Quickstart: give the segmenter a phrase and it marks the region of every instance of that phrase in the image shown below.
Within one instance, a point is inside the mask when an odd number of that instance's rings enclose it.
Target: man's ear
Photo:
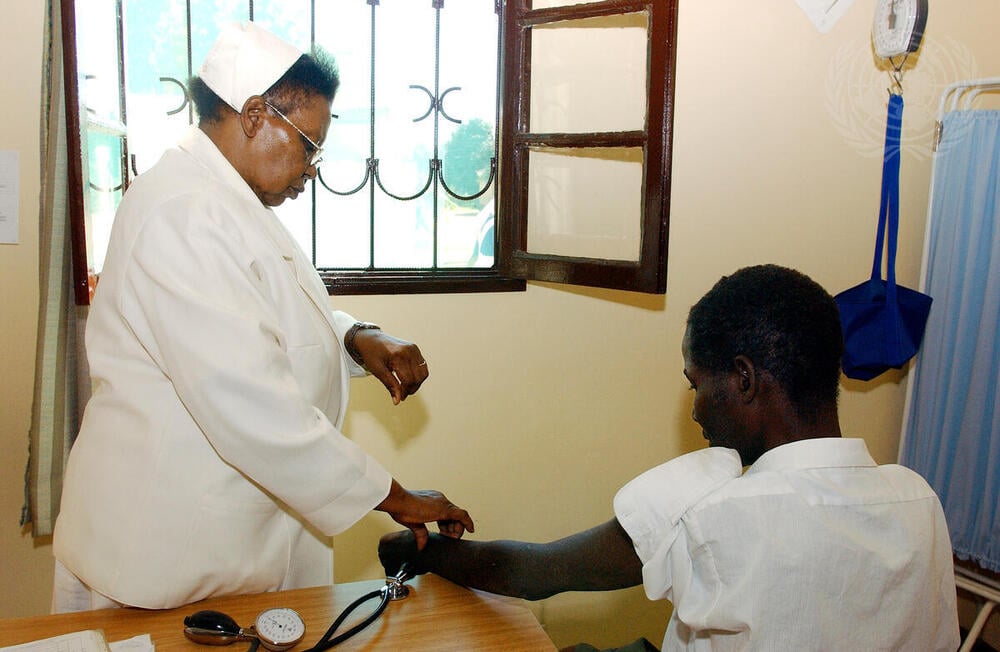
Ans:
[[[267,110],[267,106],[263,98],[258,95],[253,95],[246,101],[240,114],[240,118],[241,126],[245,135],[249,138],[254,138],[264,126],[265,114]]]
[[[737,382],[739,393],[743,401],[748,403],[755,398],[758,390],[759,377],[755,366],[751,360],[743,355],[737,355],[733,362],[734,368],[737,378]]]

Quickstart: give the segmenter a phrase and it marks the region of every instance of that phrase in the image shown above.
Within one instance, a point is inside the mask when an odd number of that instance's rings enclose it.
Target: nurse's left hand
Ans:
[[[363,359],[364,365],[372,375],[379,379],[389,392],[395,406],[418,390],[429,374],[428,365],[416,344],[396,338],[378,329],[365,329],[357,332],[354,339],[354,346]]]
[[[396,522],[409,528],[413,533],[418,550],[423,550],[429,538],[429,533],[425,523],[436,522],[440,533],[447,537],[455,539],[461,538],[466,531],[475,532],[474,524],[468,512],[452,503],[439,491],[431,490],[406,490],[393,478],[387,497],[375,509],[389,514]]]

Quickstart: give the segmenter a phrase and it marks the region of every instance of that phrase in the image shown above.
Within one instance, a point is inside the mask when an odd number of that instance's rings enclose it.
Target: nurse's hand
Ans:
[[[388,513],[398,523],[408,528],[413,532],[418,550],[422,550],[428,541],[429,533],[425,523],[436,522],[442,535],[456,539],[461,538],[465,531],[474,532],[474,524],[468,512],[452,503],[440,492],[432,490],[420,490],[412,491],[404,489],[394,478],[388,496],[374,509]]]
[[[381,381],[392,397],[393,402],[396,406],[408,396],[416,392],[429,374],[428,365],[417,345],[389,335],[378,329],[357,330],[353,340],[353,345],[362,358],[363,364],[370,373]]]

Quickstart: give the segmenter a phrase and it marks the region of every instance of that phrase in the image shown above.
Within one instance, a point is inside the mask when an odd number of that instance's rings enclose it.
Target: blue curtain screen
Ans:
[[[947,517],[955,554],[993,571],[1000,571],[1000,519],[997,508],[1000,496],[1000,311],[1000,111],[954,111],[944,116],[942,138],[936,156],[931,204],[925,292],[935,298],[914,375],[914,388],[899,460],[923,475],[940,496]]]

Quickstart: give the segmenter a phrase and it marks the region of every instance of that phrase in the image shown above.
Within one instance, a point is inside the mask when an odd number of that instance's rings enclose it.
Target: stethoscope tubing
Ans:
[[[364,629],[378,618],[386,608],[391,598],[388,587],[383,587],[363,595],[350,604],[338,617],[314,646],[302,652],[323,652],[343,642]],[[351,613],[366,601],[376,597],[381,597],[379,604],[368,617],[348,630],[334,637],[333,635]]]

